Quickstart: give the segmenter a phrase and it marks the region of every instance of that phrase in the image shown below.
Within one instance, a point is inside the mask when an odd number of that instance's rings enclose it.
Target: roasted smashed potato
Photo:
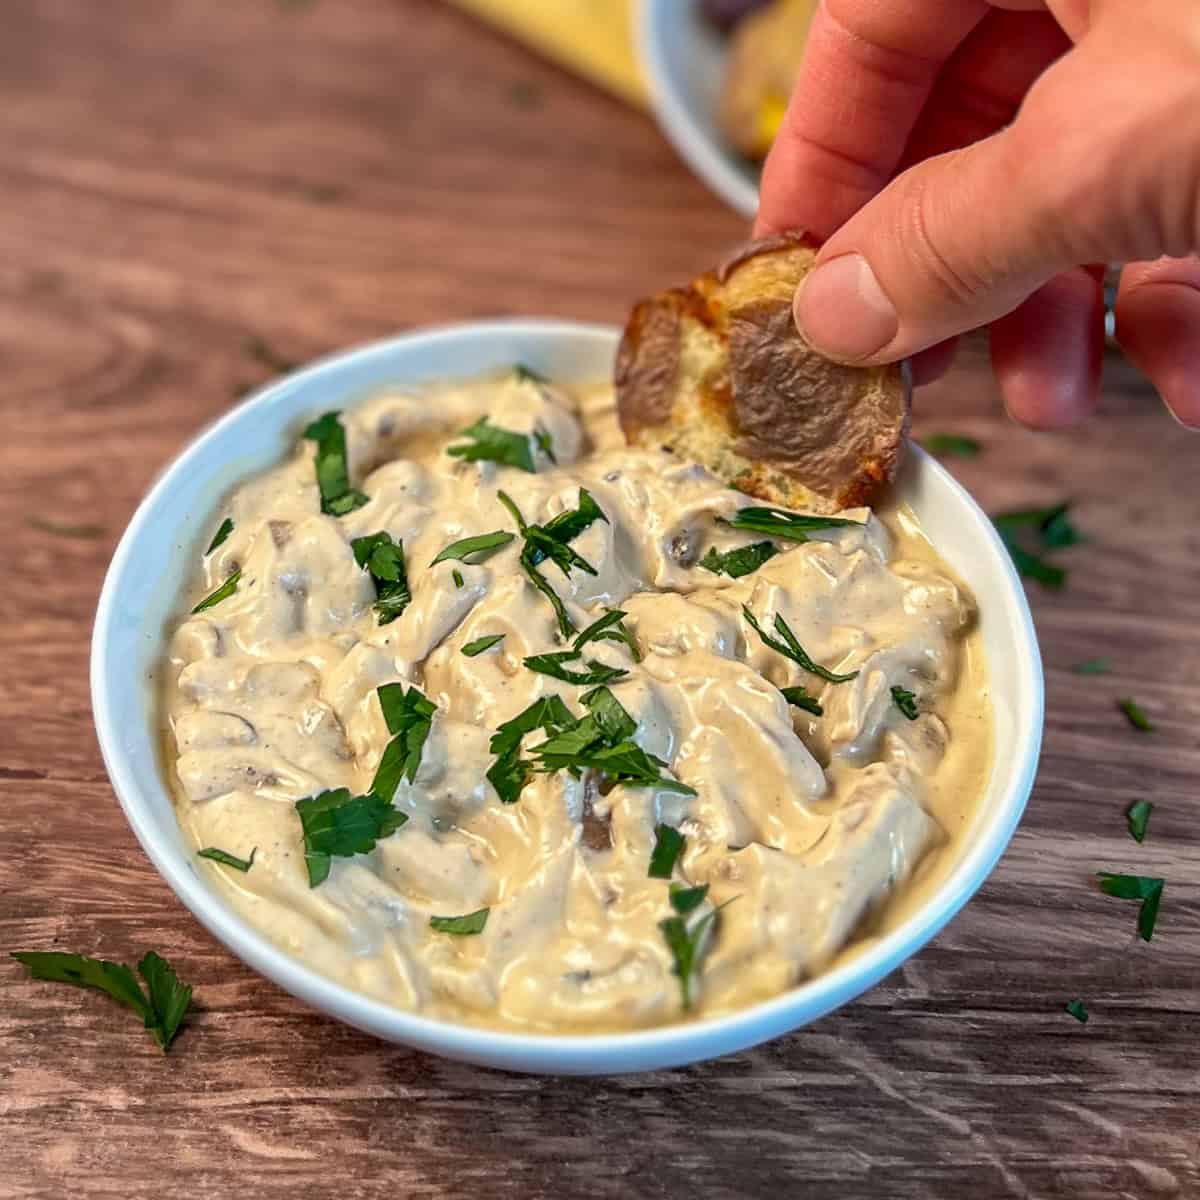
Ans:
[[[871,503],[898,468],[909,423],[909,381],[906,367],[853,368],[835,364],[815,353],[799,336],[792,319],[792,295],[814,261],[817,243],[800,233],[752,242],[716,271],[640,302],[630,314],[618,353],[615,381],[620,422],[629,444],[663,448],[704,465],[738,490],[777,504],[824,513]]]
[[[725,136],[739,152],[754,161],[761,161],[766,155],[780,127],[800,62],[809,25],[819,0],[775,0],[770,5],[739,20],[731,36],[727,70],[723,85],[718,114],[720,126]]]

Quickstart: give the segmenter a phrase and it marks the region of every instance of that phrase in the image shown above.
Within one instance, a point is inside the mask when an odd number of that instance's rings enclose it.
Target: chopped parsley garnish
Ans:
[[[538,699],[515,717],[501,725],[491,739],[489,748],[496,760],[486,774],[503,803],[512,803],[519,799],[520,794],[528,779],[532,764],[520,757],[521,739],[538,728],[549,734],[574,726],[576,719],[557,695]]]
[[[162,1050],[166,1051],[174,1040],[191,1001],[192,988],[179,982],[177,975],[168,962],[154,952],[147,953],[136,966],[145,986],[145,991],[131,968],[123,964],[67,952],[16,952],[11,956],[28,967],[34,979],[99,990],[137,1014]]]
[[[464,585],[464,578],[461,572],[457,568],[452,571],[452,578],[455,584],[456,589],[461,589]]]
[[[524,364],[518,363],[512,367],[513,374],[516,380],[520,382],[529,382],[537,384],[545,384],[549,382],[547,378],[538,372]]]
[[[217,847],[207,847],[197,852],[197,856],[214,861],[244,873],[249,871],[255,859],[257,847],[253,848],[248,859],[243,859]]]
[[[1142,940],[1149,942],[1152,937],[1156,922],[1165,881],[1161,878],[1099,872],[1100,886],[1104,894],[1123,899],[1136,899],[1141,901],[1137,926],[1138,933]]]
[[[779,552],[773,542],[763,541],[719,554],[715,547],[710,547],[698,565],[703,569],[715,574],[724,574],[734,578],[739,578],[753,572]]]
[[[345,432],[336,410],[324,414],[305,428],[303,438],[317,442],[315,465],[321,500],[321,511],[329,515],[340,517],[368,503],[369,497],[350,486]]]
[[[468,657],[475,657],[503,640],[506,635],[502,634],[489,635],[473,640],[462,647],[461,653]]]
[[[1076,998],[1068,1002],[1065,1006],[1065,1011],[1081,1023],[1086,1024],[1089,1018],[1088,1010],[1081,999]]]
[[[807,690],[803,685],[780,688],[781,693],[789,704],[795,706],[818,716],[823,715],[823,707],[815,697],[808,694]]]
[[[549,432],[541,427],[536,427],[533,436],[538,447],[554,465],[557,465],[557,458],[553,448],[552,438]]]
[[[531,750],[538,760],[537,770],[544,772],[565,769],[576,772],[588,767],[603,772],[614,782],[643,787],[651,787],[686,795],[696,795],[695,790],[686,784],[661,776],[660,770],[666,763],[645,751],[630,739],[606,745],[607,737],[603,733],[588,744],[578,748],[568,743],[577,730],[568,730]]]
[[[537,569],[527,563],[523,554],[520,561],[521,567],[532,585],[543,594],[550,603],[554,611],[559,631],[562,637],[569,637],[575,630],[575,626],[567,612],[564,602],[549,582]]]
[[[695,910],[706,898],[709,888],[708,884],[689,887],[676,883],[672,883],[669,892],[669,900],[672,907],[678,914],[685,916]]]
[[[234,530],[234,524],[231,518],[226,517],[221,523],[206,551],[205,556],[209,555],[221,545]]]
[[[1071,668],[1074,673],[1082,675],[1098,675],[1110,673],[1111,668],[1110,661],[1106,658],[1096,658],[1078,663]]]
[[[625,669],[612,667],[593,659],[586,660],[587,671],[574,671],[567,668],[565,663],[581,659],[580,651],[574,650],[548,653],[524,658],[523,663],[529,669],[579,686],[592,686],[611,682],[625,677],[629,673]]]
[[[395,542],[387,531],[380,532],[353,539],[351,545],[358,566],[368,571],[375,586],[377,600],[373,606],[377,614],[379,626],[389,624],[402,614],[412,600],[407,578],[406,563],[402,542]]]
[[[685,846],[686,838],[680,831],[671,826],[661,823],[655,826],[655,843],[649,862],[648,877],[660,879],[670,879],[678,859]]]
[[[700,954],[705,942],[707,934],[718,914],[725,904],[711,910],[689,927],[684,915],[676,915],[660,920],[659,926],[673,958],[673,972],[680,981],[683,1008],[691,1008],[691,989]],[[673,908],[678,902],[672,897]]]
[[[1147,831],[1148,822],[1154,806],[1152,802],[1145,800],[1139,800],[1129,805],[1125,813],[1128,829],[1131,837],[1139,844],[1143,842]]]
[[[391,802],[402,778],[413,784],[419,767],[424,744],[431,728],[436,706],[414,686],[405,691],[402,683],[389,683],[378,688],[377,693],[388,730],[393,736],[385,748],[371,786],[371,791],[387,802]]]
[[[633,636],[623,624],[626,613],[620,610],[610,610],[579,633],[574,642],[573,647],[578,653],[588,642],[596,640],[610,640],[624,644],[629,650],[635,662],[640,662],[642,658],[640,650]]]
[[[1044,551],[1058,550],[1075,544],[1085,539],[1069,520],[1069,503],[1062,503],[1049,508],[1039,509],[1012,510],[994,515],[992,520],[1007,548],[1019,573],[1024,577],[1031,578],[1050,588],[1062,587],[1067,577],[1066,570],[1048,561],[1028,545],[1028,539],[1033,538],[1037,548]],[[1021,537],[1026,536],[1027,544],[1021,545]]]
[[[482,562],[515,539],[515,535],[507,531],[500,530],[490,533],[464,538],[447,545],[431,562],[431,566],[446,560],[459,560],[474,565]]]
[[[589,710],[589,714],[604,739],[611,745],[631,738],[636,729],[636,723],[607,686],[600,686],[582,696],[581,701]],[[581,727],[587,722],[586,718],[579,723]]]
[[[581,487],[578,494],[577,507],[558,514],[540,527],[556,542],[565,544],[584,532],[598,519],[608,525],[608,519],[589,491]],[[532,560],[536,566],[545,556],[540,548],[530,553]]]
[[[806,535],[813,531],[839,527],[862,527],[864,522],[829,516],[803,515],[772,507],[750,506],[739,510],[734,516],[722,522],[734,528],[767,534],[773,537],[802,543],[810,540]]]
[[[448,455],[468,461],[490,461],[532,473],[536,472],[530,437],[525,434],[516,433],[491,424],[487,417],[483,416],[472,425],[460,431],[460,436],[468,438],[469,442],[448,447],[446,451]]]
[[[765,645],[795,662],[803,669],[831,683],[842,683],[852,680],[858,676],[858,671],[842,674],[834,673],[814,662],[798,641],[781,614],[775,614],[774,627],[783,640],[781,641],[765,633],[747,605],[743,604],[742,611],[745,618],[759,636]]]
[[[490,909],[486,907],[469,914],[451,917],[431,916],[429,920],[429,925],[433,930],[444,933],[458,935],[476,935],[482,932],[488,920]]]
[[[688,785],[662,776],[659,770],[668,764],[647,753],[631,740],[637,725],[607,687],[598,687],[580,698],[589,711],[584,717],[576,719],[558,696],[542,698],[498,729],[489,746],[496,759],[486,776],[504,803],[516,802],[532,771],[548,773],[563,769],[576,776],[588,768],[602,772],[615,783],[659,788],[687,795],[697,794]],[[548,734],[548,740],[530,749],[532,760],[520,757],[521,737],[539,728]]]
[[[1142,732],[1150,732],[1154,730],[1154,725],[1133,698],[1125,698],[1117,702],[1119,708],[1123,712],[1131,726]]]
[[[192,610],[192,614],[200,613],[216,605],[236,592],[242,572],[240,567],[229,575],[227,579],[212,592],[198,603]]]
[[[597,519],[608,521],[587,489],[580,488],[577,508],[559,514],[543,525],[531,525],[526,522],[514,501],[504,491],[498,491],[497,498],[512,515],[525,542],[520,558],[520,565],[532,584],[545,595],[554,609],[560,634],[564,639],[576,631],[561,598],[537,568],[547,558],[552,559],[565,576],[575,567],[595,576],[596,569],[566,544],[585,530]]]
[[[893,685],[890,690],[895,705],[908,720],[914,721],[918,718],[919,714],[916,698],[913,692],[898,685]]]
[[[978,441],[966,436],[949,433],[933,433],[922,439],[919,444],[928,452],[935,455],[946,457],[974,458],[981,452],[982,446]]]
[[[296,802],[295,807],[302,824],[304,851],[310,886],[315,888],[329,876],[332,857],[350,857],[372,851],[378,839],[389,836],[406,823],[408,815],[392,807],[388,802],[372,792],[354,797],[347,787],[323,792]]]

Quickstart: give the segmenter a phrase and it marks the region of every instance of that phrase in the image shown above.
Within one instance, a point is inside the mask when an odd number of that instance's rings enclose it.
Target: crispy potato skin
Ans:
[[[811,267],[819,244],[801,232],[764,239],[741,248],[715,271],[637,304],[630,315],[618,353],[615,378],[620,424],[630,444],[662,447],[702,463],[739,490],[774,503],[826,512],[872,503],[898,470],[911,413],[907,375],[900,367],[857,369],[834,364],[813,352],[801,339],[792,322],[791,303],[796,286]]]

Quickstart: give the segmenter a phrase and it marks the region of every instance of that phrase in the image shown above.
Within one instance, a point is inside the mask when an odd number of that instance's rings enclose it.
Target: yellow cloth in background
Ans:
[[[552,60],[603,87],[632,104],[648,108],[648,94],[638,66],[633,43],[634,0],[450,0],[454,4],[485,19]]]

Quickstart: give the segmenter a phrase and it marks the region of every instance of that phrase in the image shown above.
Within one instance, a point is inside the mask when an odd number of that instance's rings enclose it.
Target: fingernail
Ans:
[[[1180,427],[1192,433],[1200,433],[1200,407],[1185,413],[1180,412],[1177,408],[1168,405],[1167,410]]]
[[[870,358],[894,340],[900,323],[895,307],[883,291],[870,265],[860,254],[848,254],[823,263],[801,283],[794,301],[794,317],[800,333],[815,349],[833,359],[855,362]]]

